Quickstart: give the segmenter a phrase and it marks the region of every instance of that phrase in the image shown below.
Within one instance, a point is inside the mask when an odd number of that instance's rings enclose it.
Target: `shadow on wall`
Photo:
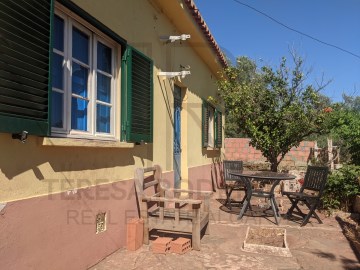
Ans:
[[[217,189],[222,189],[224,185],[223,169],[222,160],[220,157],[214,157],[216,158],[212,158],[212,164],[211,177],[213,189],[214,193]]]
[[[52,169],[55,172],[90,171],[100,169],[113,168],[134,165],[135,161],[134,157],[139,157],[145,167],[145,159],[153,160],[153,155],[152,144],[137,145],[133,148],[106,148],[66,147],[44,146],[40,145],[37,137],[30,137],[26,143],[22,143],[17,140],[11,140],[11,134],[0,134],[1,153],[0,160],[0,171],[10,180],[19,175],[31,169],[39,181],[44,179],[43,173],[50,174]]]
[[[168,115],[171,120],[171,123],[174,128],[174,121],[171,108],[173,102],[171,101],[174,98],[170,99],[168,95],[168,91],[166,85],[166,81],[164,80],[163,82],[158,76],[158,81],[160,86],[163,97],[166,107]],[[169,80],[168,81],[171,88],[171,81]],[[172,87],[171,90],[173,93],[174,91],[174,89]]]

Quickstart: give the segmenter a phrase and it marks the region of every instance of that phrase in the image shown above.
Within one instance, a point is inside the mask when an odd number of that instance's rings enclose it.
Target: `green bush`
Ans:
[[[329,177],[328,181],[326,185],[324,193],[322,197],[322,205],[324,209],[338,209],[346,211],[351,211],[353,202],[356,195],[360,195],[360,166],[352,165],[345,165],[338,170],[333,172]]]

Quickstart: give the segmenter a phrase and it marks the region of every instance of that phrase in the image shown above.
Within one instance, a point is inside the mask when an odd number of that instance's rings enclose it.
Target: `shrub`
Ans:
[[[322,197],[322,202],[323,208],[328,209],[338,209],[346,211],[352,211],[352,205],[356,196],[360,194],[360,166],[352,165],[345,165],[338,170],[333,172],[329,177],[328,181],[326,185],[324,193]]]

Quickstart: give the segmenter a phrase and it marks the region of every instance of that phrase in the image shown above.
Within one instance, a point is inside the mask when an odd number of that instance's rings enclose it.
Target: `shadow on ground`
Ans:
[[[351,247],[359,262],[360,260],[360,232],[358,228],[359,226],[359,218],[354,216],[351,216],[347,219],[338,216],[335,218],[336,220],[339,224],[342,230],[344,235],[347,239],[348,240]]]

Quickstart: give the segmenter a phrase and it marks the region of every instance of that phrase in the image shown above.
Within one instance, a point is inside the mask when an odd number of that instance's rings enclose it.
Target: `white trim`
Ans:
[[[108,42],[112,44],[112,46],[116,46],[118,44],[115,41],[105,34],[92,25],[75,13],[71,11],[67,8],[62,5],[56,1],[55,2],[55,11],[56,13],[60,11],[61,12],[66,14],[70,17],[78,22],[82,25],[87,28],[92,32],[104,39]]]
[[[103,136],[104,134],[111,135],[115,138],[116,123],[115,119],[116,119],[115,109],[117,105],[115,98],[116,87],[115,66],[116,57],[115,52],[116,51],[114,46],[101,37],[95,36],[94,39],[94,52],[97,52],[97,47],[99,42],[111,49],[111,74],[98,69],[97,66],[97,57],[95,58],[94,65],[94,72],[96,80],[95,81],[95,93],[94,91],[95,97],[94,99],[95,103],[95,107],[94,105],[95,110],[94,115],[96,114],[96,108],[96,104],[101,104],[110,107],[110,133],[102,133],[96,131],[96,121],[95,116],[94,126],[95,124],[94,131],[95,135]],[[110,84],[111,89],[110,90],[110,103],[100,101],[97,97],[97,74],[98,72],[103,75],[108,77],[111,79]]]
[[[100,140],[92,138],[87,139],[85,138],[78,139],[74,138],[52,137],[40,137],[39,136],[38,141],[41,146],[52,147],[84,147],[89,148],[87,147],[106,148],[134,148],[135,144],[133,143],[121,142],[117,140],[112,140],[102,139]]]
[[[65,34],[67,27],[67,21],[66,17],[63,13],[59,12],[60,13],[55,14],[63,20],[64,33],[63,38],[63,51],[58,50],[54,48],[53,49],[52,53],[58,54],[59,55],[63,57],[63,61],[62,65],[63,69],[62,77],[63,85],[63,89],[59,89],[54,87],[52,87],[52,91],[54,91],[63,94],[63,104],[62,116],[63,124],[62,128],[54,127],[52,127],[52,130],[62,132],[66,129],[66,110],[65,106],[66,102],[66,98],[67,78],[67,74],[66,76],[67,70],[66,60],[67,58],[65,54],[67,50],[67,38]]]
[[[105,106],[112,107],[112,104],[110,103],[105,102],[98,100],[94,101],[96,102],[96,104],[104,105]]]
[[[87,101],[90,101],[90,99],[88,98],[83,97],[83,96],[72,93],[72,95],[71,96],[75,98],[80,99]]]

